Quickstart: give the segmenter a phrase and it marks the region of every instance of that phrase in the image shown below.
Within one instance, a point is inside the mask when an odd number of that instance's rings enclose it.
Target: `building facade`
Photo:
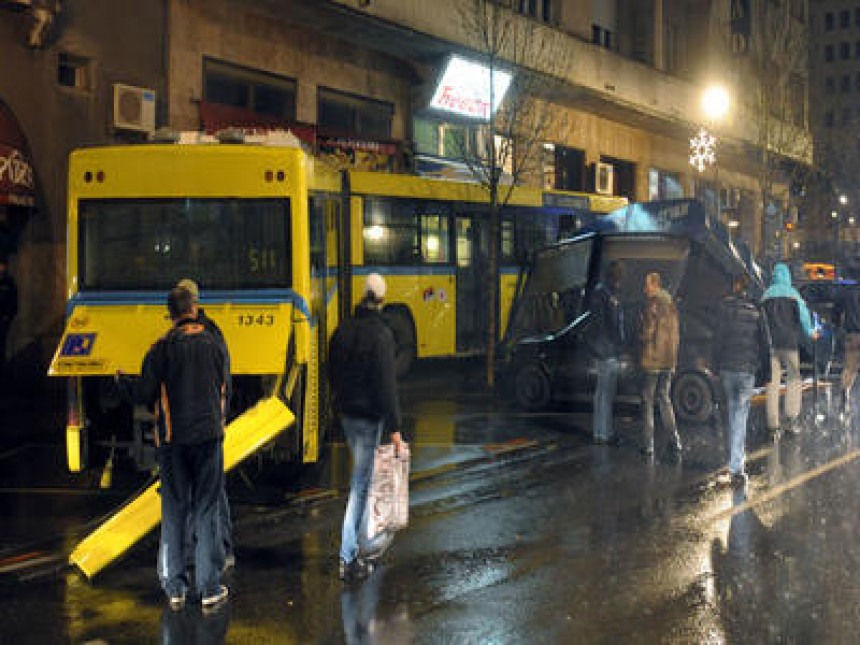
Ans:
[[[31,203],[5,207],[0,225],[11,231],[7,251],[21,288],[21,313],[13,331],[12,350],[30,365],[43,365],[61,328],[65,295],[65,176],[69,151],[79,146],[144,140],[156,128],[214,131],[226,127],[289,128],[321,154],[352,167],[461,176],[463,143],[480,140],[482,127],[434,108],[432,99],[452,55],[478,63],[487,60],[462,18],[476,0],[152,0],[94,0],[84,3],[0,0],[0,52],[5,68],[0,77],[0,98],[25,143],[34,178],[26,193]],[[696,196],[706,201],[758,253],[774,257],[781,254],[783,214],[788,211],[787,176],[776,172],[763,192],[760,147],[803,164],[809,152],[785,151],[765,141],[751,86],[756,11],[761,7],[790,7],[789,20],[801,30],[806,26],[806,1],[730,0],[501,0],[516,22],[527,25],[554,53],[553,60],[499,57],[511,73],[548,76],[554,89],[546,97],[560,124],[541,141],[540,168],[527,181],[567,190],[601,190],[641,200]],[[702,125],[717,134],[717,164],[698,172],[690,166],[690,139]],[[727,86],[732,106],[723,121],[710,121],[701,108],[702,91],[714,82]],[[793,73],[796,117],[791,125],[796,140],[809,141],[806,114],[805,72]],[[123,112],[127,95],[144,110]]]
[[[805,226],[801,223],[802,236],[797,248],[807,259],[832,262],[840,266],[841,272],[860,276],[860,217],[855,215],[860,194],[860,184],[854,175],[860,161],[860,7],[854,3],[832,0],[811,0],[810,5],[810,69],[813,82],[811,90],[817,98],[811,105],[810,121],[816,142],[816,165],[822,168],[826,184],[817,215]]]

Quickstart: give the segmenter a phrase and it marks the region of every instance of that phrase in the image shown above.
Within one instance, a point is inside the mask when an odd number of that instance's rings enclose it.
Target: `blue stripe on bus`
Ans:
[[[455,275],[456,269],[454,266],[444,265],[442,266],[354,266],[352,270],[354,275],[366,276],[372,273],[377,273],[381,275],[405,276],[420,275]]]
[[[311,319],[310,311],[305,299],[291,289],[261,289],[257,290],[209,290],[202,294],[200,298],[201,304],[219,304],[224,302],[247,304],[277,304],[285,302],[289,302],[309,320]],[[104,292],[79,292],[72,297],[67,304],[66,311],[67,317],[71,315],[75,307],[83,305],[104,305],[154,304],[166,306],[166,294],[162,291],[108,291]]]

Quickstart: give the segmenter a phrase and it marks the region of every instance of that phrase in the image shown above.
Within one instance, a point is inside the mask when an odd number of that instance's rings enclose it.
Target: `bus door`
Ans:
[[[456,214],[456,309],[457,319],[456,328],[458,353],[486,349],[486,343],[489,306],[487,299],[489,234],[487,218],[480,214]]]

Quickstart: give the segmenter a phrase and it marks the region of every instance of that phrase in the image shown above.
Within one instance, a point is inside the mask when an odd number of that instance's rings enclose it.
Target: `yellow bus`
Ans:
[[[112,457],[129,459],[143,470],[154,464],[151,411],[127,407],[118,397],[112,377],[118,370],[137,375],[145,351],[170,327],[165,315],[166,292],[182,277],[199,283],[203,309],[222,329],[230,352],[235,388],[236,427],[254,431],[242,440],[243,455],[267,445],[271,456],[313,462],[320,454],[327,398],[322,373],[328,340],[342,315],[358,303],[365,274],[382,272],[389,284],[385,313],[398,340],[398,362],[404,370],[414,357],[454,356],[480,350],[486,341],[487,197],[481,186],[401,175],[334,170],[294,146],[211,143],[193,145],[153,144],[86,149],[72,153],[69,172],[67,313],[66,326],[49,373],[69,379],[69,413],[66,431],[69,468],[74,472],[113,463]],[[505,212],[502,227],[499,311],[503,330],[516,282],[517,265],[531,250],[566,236],[591,218],[627,203],[620,198],[517,188]],[[265,432],[258,422],[264,416],[260,402],[269,406]]]

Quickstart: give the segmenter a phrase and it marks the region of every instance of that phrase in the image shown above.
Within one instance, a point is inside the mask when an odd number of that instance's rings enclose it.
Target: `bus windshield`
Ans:
[[[87,199],[79,201],[79,269],[81,290],[166,290],[183,277],[194,278],[203,288],[224,290],[289,287],[291,278],[290,229],[290,202],[284,198],[249,199],[229,198],[156,198],[152,199]]]

